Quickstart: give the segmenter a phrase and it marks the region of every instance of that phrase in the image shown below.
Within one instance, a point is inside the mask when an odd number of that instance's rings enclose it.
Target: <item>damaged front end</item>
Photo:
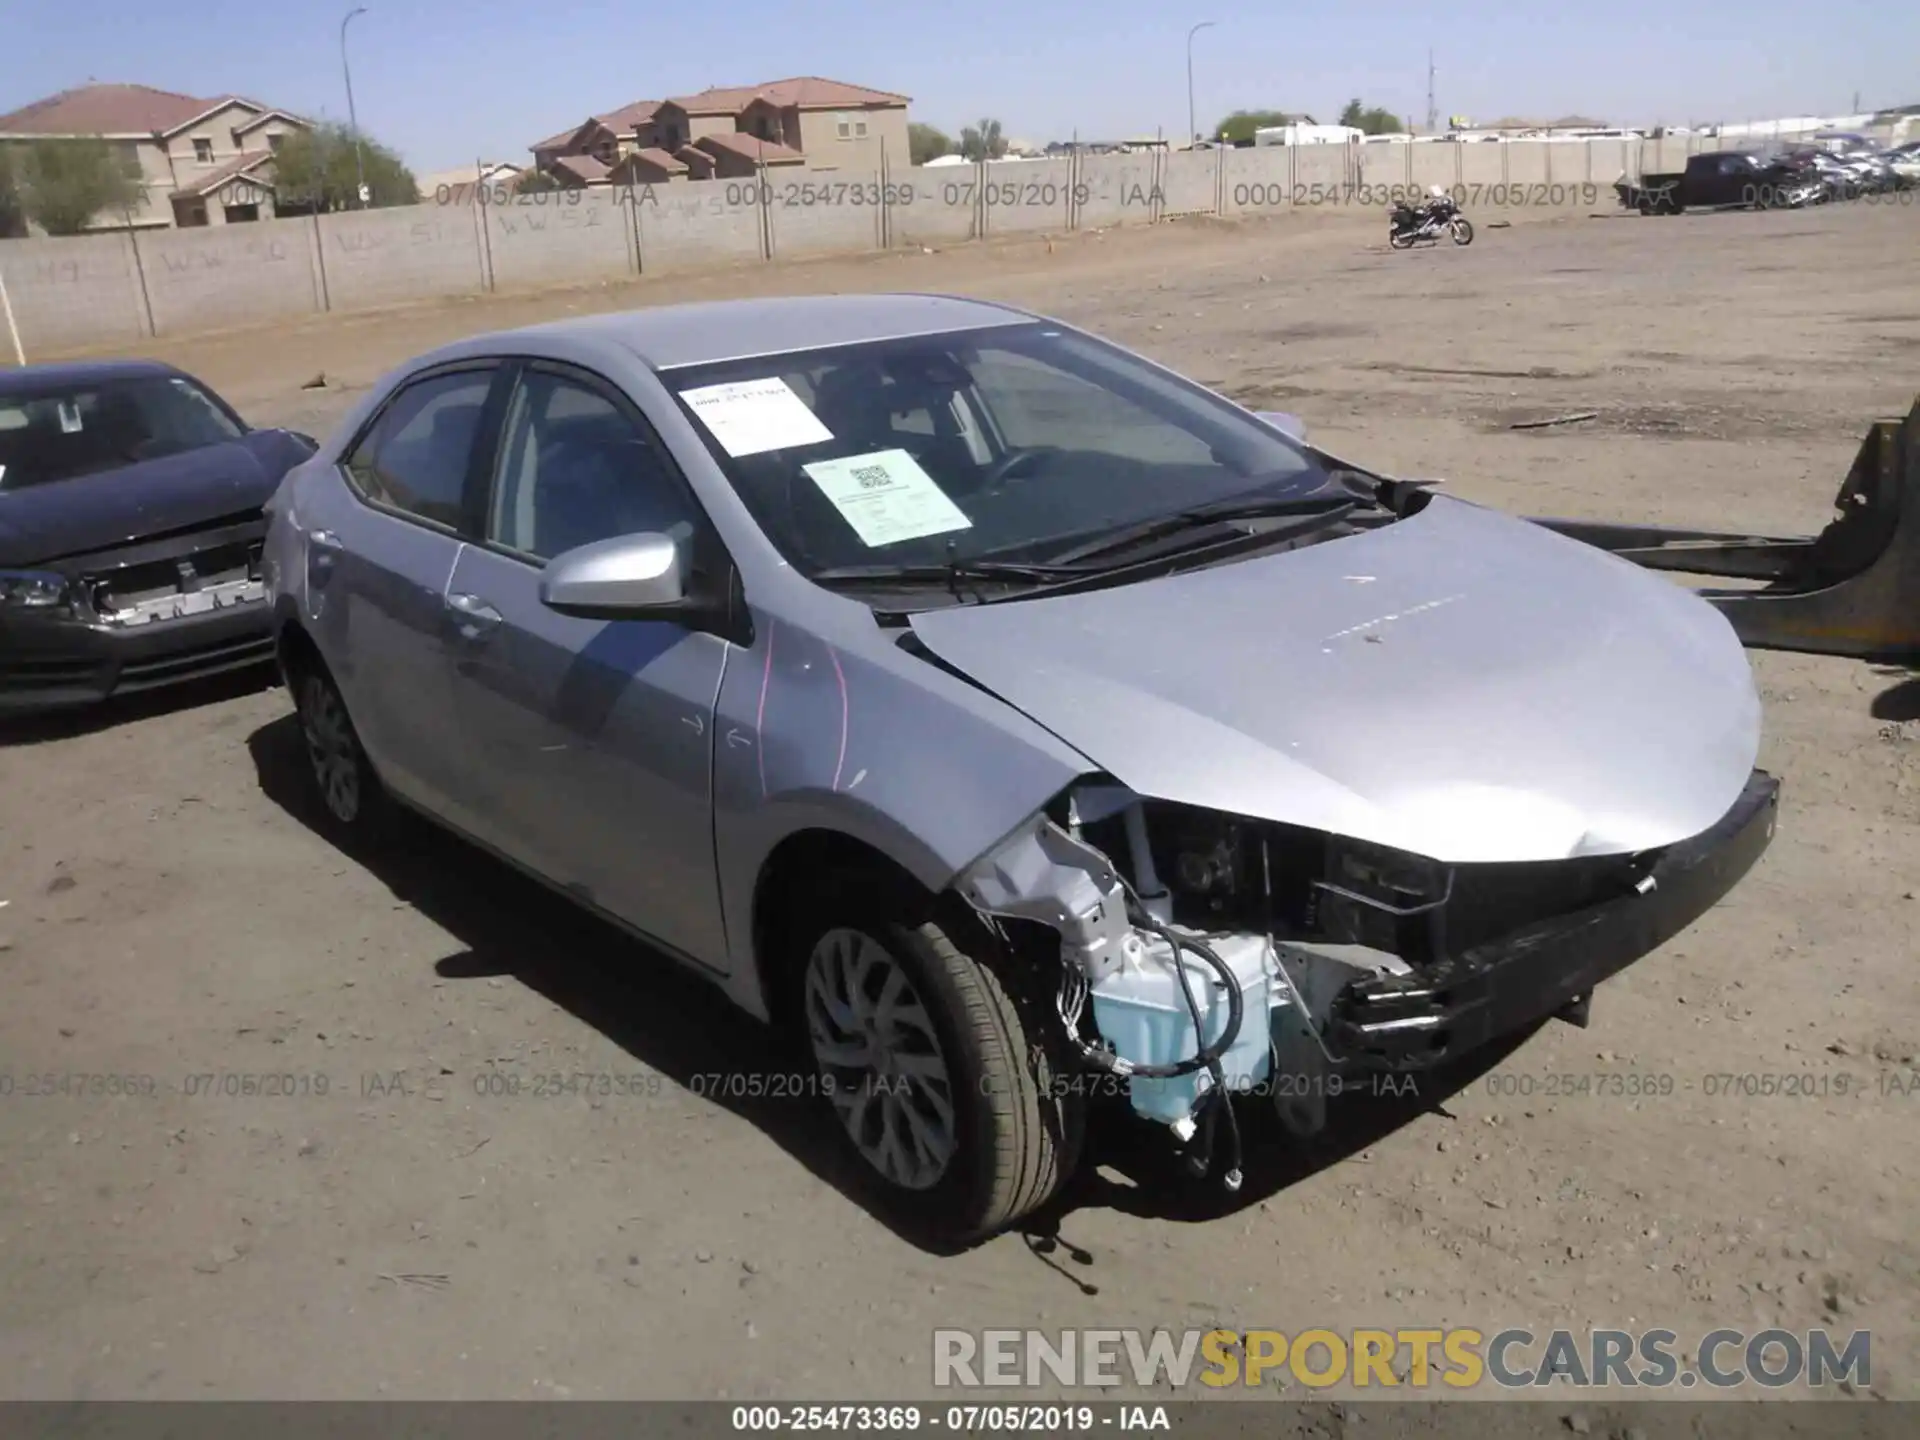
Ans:
[[[1079,784],[965,872],[957,888],[984,915],[1046,927],[1058,938],[1061,1020],[1089,1064],[1126,1077],[1133,1110],[1171,1127],[1182,1141],[1212,1138],[1220,1115],[1237,1145],[1227,1095],[1268,1093],[1293,1134],[1317,1134],[1343,1077],[1424,1071],[1554,1015],[1584,1025],[1593,988],[1684,929],[1721,899],[1766,850],[1774,831],[1779,783],[1756,769],[1732,807],[1704,833],[1652,851],[1540,861],[1450,864],[1330,834],[1145,798],[1109,780]],[[1228,1185],[1238,1185],[1237,1155],[1227,1170]]]

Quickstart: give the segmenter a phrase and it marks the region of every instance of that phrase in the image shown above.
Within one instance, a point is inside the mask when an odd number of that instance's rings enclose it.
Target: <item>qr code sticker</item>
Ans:
[[[849,474],[864,489],[873,489],[888,486],[891,482],[887,469],[883,466],[852,467]]]

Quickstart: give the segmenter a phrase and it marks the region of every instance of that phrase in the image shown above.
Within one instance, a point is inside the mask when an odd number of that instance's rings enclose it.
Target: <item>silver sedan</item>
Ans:
[[[1135,354],[1048,318],[966,299],[881,294],[664,307],[480,336],[425,355],[385,378],[273,498],[264,566],[282,660],[329,819],[345,833],[374,827],[398,803],[455,830],[646,940],[800,1040],[810,1068],[793,1084],[836,1110],[877,1202],[950,1242],[992,1234],[1047,1202],[1075,1170],[1089,1107],[1111,1094],[1230,1188],[1240,1183],[1238,1108],[1263,1095],[1293,1134],[1315,1133],[1343,1084],[1418,1071],[1552,1016],[1584,1024],[1594,986],[1692,923],[1747,872],[1772,837],[1777,784],[1755,768],[1761,711],[1744,651],[1716,609],[1656,575],[1540,527],[1382,475],[1311,446],[1287,417],[1256,414]]]

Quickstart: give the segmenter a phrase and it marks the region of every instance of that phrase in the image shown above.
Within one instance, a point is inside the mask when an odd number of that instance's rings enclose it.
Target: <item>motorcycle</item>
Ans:
[[[1407,249],[1418,243],[1437,243],[1442,234],[1450,233],[1455,244],[1462,246],[1470,244],[1474,237],[1473,227],[1450,198],[1437,197],[1417,209],[1405,203],[1395,205],[1391,216],[1389,242],[1394,249]]]

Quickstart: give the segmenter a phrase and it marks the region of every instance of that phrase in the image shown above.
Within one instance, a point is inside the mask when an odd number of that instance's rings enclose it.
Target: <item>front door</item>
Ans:
[[[488,363],[439,372],[412,382],[397,392],[342,463],[347,485],[322,492],[325,500],[300,516],[308,539],[308,618],[332,667],[363,744],[382,778],[399,793],[457,825],[462,824],[464,769],[448,670],[445,592],[461,548],[462,507],[485,405],[500,367]]]
[[[726,954],[712,844],[711,768],[713,711],[729,648],[719,637],[669,621],[597,621],[560,615],[539,602],[543,563],[568,550],[622,534],[664,531],[690,549],[706,521],[660,442],[625,397],[595,375],[561,367],[530,365],[522,371],[507,405],[484,533],[457,557],[447,597],[457,624],[452,648],[454,694],[483,780],[476,836],[562,887],[698,961],[724,969]]]

